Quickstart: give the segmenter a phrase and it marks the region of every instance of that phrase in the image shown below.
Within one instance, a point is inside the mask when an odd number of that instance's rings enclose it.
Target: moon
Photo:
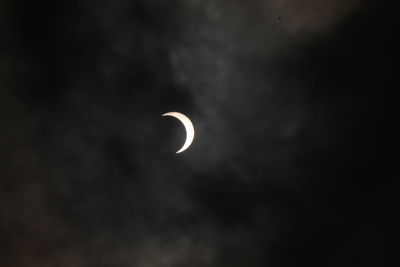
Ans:
[[[194,127],[191,121],[188,117],[181,113],[177,112],[169,112],[162,115],[163,116],[169,116],[174,117],[181,121],[185,128],[186,132],[186,139],[184,145],[175,153],[179,153],[183,152],[189,148],[193,141],[195,132],[194,131]]]

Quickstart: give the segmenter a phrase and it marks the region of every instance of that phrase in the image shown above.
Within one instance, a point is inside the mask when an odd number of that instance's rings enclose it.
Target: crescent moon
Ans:
[[[188,117],[181,113],[177,112],[169,112],[162,115],[163,116],[169,116],[174,117],[181,121],[185,128],[186,132],[186,140],[184,144],[176,153],[180,153],[184,151],[189,148],[189,147],[193,141],[194,137],[194,127],[191,121]]]

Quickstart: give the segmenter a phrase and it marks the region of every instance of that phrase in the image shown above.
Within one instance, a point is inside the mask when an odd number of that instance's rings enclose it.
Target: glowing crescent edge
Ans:
[[[191,121],[188,117],[181,113],[177,112],[169,112],[162,115],[163,116],[169,116],[174,117],[181,121],[185,128],[186,132],[186,140],[184,144],[176,153],[180,153],[184,151],[190,146],[193,141],[194,137],[194,127]]]

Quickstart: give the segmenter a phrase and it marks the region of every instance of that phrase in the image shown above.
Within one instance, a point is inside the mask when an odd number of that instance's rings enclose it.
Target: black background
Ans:
[[[288,0],[252,1],[167,1],[161,0],[139,1],[3,1],[0,5],[0,265],[5,267],[22,266],[150,266],[379,266],[393,260],[396,252],[397,212],[397,105],[397,10],[392,3],[381,1]],[[184,133],[178,120],[160,117],[168,111],[180,111],[192,118],[197,135],[189,151],[175,155],[184,138]]]

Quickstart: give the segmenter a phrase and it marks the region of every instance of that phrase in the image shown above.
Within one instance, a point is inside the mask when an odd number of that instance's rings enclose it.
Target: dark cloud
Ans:
[[[144,267],[179,266],[377,266],[389,259],[391,234],[395,231],[396,197],[393,180],[398,176],[394,157],[396,112],[393,94],[397,86],[395,71],[395,11],[391,6],[370,1],[345,1],[321,0],[299,1],[274,0],[270,1],[104,1],[66,1],[52,2],[0,1],[0,32],[3,40],[0,59],[0,149],[0,208],[0,266],[133,266]],[[161,113],[179,110],[192,118],[196,128],[196,139],[189,151],[179,155],[174,154],[184,135],[178,122],[171,118],[160,118]]]

